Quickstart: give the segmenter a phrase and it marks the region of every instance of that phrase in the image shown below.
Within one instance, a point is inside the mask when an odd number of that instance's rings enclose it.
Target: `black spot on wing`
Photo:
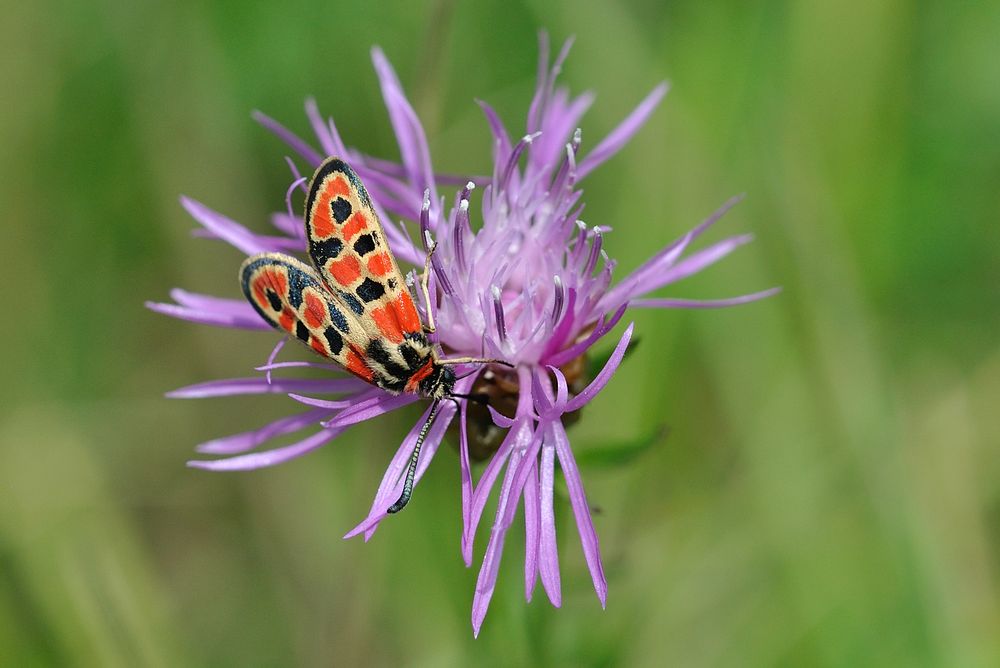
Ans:
[[[349,201],[339,196],[331,200],[330,205],[332,216],[338,224],[343,224],[346,219],[352,214],[352,207]]]
[[[392,278],[388,278],[387,281],[388,289],[393,290],[397,287],[397,283],[396,279]]]
[[[328,260],[337,258],[343,248],[343,242],[338,237],[332,237],[321,241],[311,241],[310,246],[310,254],[316,266],[323,267]]]
[[[359,256],[363,256],[372,251],[376,245],[372,234],[371,233],[365,234],[358,237],[353,246],[354,250]]]
[[[296,324],[295,334],[297,338],[298,338],[304,342],[308,342],[309,340],[310,333],[308,329],[301,321],[297,321]]]
[[[357,287],[355,291],[360,298],[366,302],[371,302],[377,300],[385,294],[385,288],[381,283],[370,278],[366,277],[362,284]]]
[[[334,355],[338,355],[343,348],[343,340],[339,333],[332,327],[327,327],[324,332],[324,336],[329,346],[330,351]]]
[[[267,299],[271,307],[274,311],[279,313],[282,311],[283,305],[279,297],[276,292],[270,289],[266,289],[266,295]]]

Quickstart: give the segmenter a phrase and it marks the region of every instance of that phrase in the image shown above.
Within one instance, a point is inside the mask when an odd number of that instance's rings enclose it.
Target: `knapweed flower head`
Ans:
[[[477,635],[493,594],[505,539],[520,506],[525,520],[525,593],[529,601],[539,579],[552,605],[562,604],[554,505],[557,467],[563,474],[589,572],[602,607],[608,594],[598,542],[582,481],[566,430],[567,419],[593,400],[609,382],[622,362],[633,333],[633,324],[624,327],[602,367],[591,379],[580,373],[582,358],[618,325],[629,308],[700,308],[736,305],[769,296],[772,290],[722,300],[702,301],[648,297],[650,293],[706,268],[751,239],[748,235],[732,237],[693,253],[689,246],[735,203],[734,199],[623,278],[615,280],[615,264],[603,247],[611,226],[584,224],[579,181],[623,147],[636,134],[668,90],[659,85],[606,137],[586,152],[579,123],[594,98],[589,94],[573,97],[555,82],[571,45],[567,42],[550,67],[547,42],[543,34],[537,84],[523,132],[513,138],[492,108],[481,102],[490,134],[494,170],[489,177],[449,177],[434,172],[424,131],[393,70],[380,49],[373,49],[373,60],[401,156],[399,163],[371,157],[344,143],[332,119],[324,119],[311,99],[305,106],[316,144],[305,141],[262,113],[255,118],[289,145],[311,171],[328,155],[338,155],[351,164],[368,189],[394,255],[402,263],[421,268],[432,243],[430,293],[438,343],[444,357],[490,357],[508,361],[514,368],[474,365],[459,367],[454,393],[489,397],[487,410],[463,400],[442,402],[420,451],[415,480],[419,482],[449,429],[457,432],[462,479],[462,558],[471,567],[474,543],[488,501],[495,493],[497,502],[474,595],[472,622]],[[275,362],[283,338],[255,376],[201,383],[171,392],[177,398],[281,392],[305,408],[262,427],[202,444],[197,451],[222,458],[189,462],[192,467],[214,470],[248,470],[282,463],[325,445],[349,427],[420,400],[416,394],[392,394],[315,360]],[[271,216],[278,234],[260,234],[188,198],[181,203],[204,228],[202,235],[222,239],[249,255],[264,252],[305,253],[303,218],[292,211],[291,197],[306,181],[294,160],[288,160],[295,178],[286,195],[286,209]],[[246,300],[172,291],[173,304],[150,303],[153,310],[203,324],[272,331]],[[371,537],[403,489],[406,467],[430,408],[407,435],[388,466],[366,518],[345,535]],[[278,375],[293,367],[321,367],[329,377],[306,378]],[[271,438],[302,432],[305,436],[291,445],[260,450]],[[476,481],[470,460],[490,457]],[[450,203],[438,190],[450,186],[457,190]],[[482,192],[479,210],[470,204],[477,189]]]

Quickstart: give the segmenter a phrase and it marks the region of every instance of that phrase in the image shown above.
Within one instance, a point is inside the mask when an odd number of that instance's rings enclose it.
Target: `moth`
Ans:
[[[262,253],[245,259],[238,273],[242,291],[257,313],[273,327],[295,338],[359,378],[392,394],[412,393],[432,400],[431,410],[418,436],[408,467],[401,496],[386,512],[399,512],[410,500],[420,448],[443,400],[469,396],[453,393],[456,377],[451,365],[473,363],[498,363],[511,366],[500,360],[468,358],[443,359],[427,337],[435,331],[428,286],[434,245],[430,246],[420,282],[428,323],[423,324],[363,183],[346,162],[331,156],[318,167],[311,180],[305,205],[305,230],[311,266],[283,253]]]

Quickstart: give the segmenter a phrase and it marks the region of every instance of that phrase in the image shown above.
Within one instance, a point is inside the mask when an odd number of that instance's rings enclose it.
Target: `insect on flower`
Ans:
[[[473,397],[453,393],[456,376],[450,365],[475,363],[511,365],[500,360],[468,358],[441,359],[427,336],[435,331],[428,285],[434,244],[430,244],[420,285],[425,302],[428,323],[424,326],[389,246],[383,229],[366,190],[356,173],[341,159],[331,156],[318,167],[311,181],[305,207],[305,226],[309,255],[315,270],[297,259],[280,253],[262,253],[247,258],[239,269],[242,292],[259,315],[272,326],[302,341],[316,352],[338,363],[352,374],[392,394],[411,393],[431,399],[433,404],[411,455],[401,496],[386,512],[397,513],[409,502],[420,450],[442,400]]]

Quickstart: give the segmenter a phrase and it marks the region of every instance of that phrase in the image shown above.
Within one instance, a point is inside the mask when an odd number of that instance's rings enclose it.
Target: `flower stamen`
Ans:
[[[561,316],[564,303],[564,293],[563,282],[559,275],[553,275],[553,282],[554,288],[553,305],[551,315],[551,320],[552,326],[555,326]]]
[[[499,186],[501,190],[507,190],[513,173],[524,150],[528,146],[538,137],[542,134],[541,131],[526,135],[514,146],[502,176]]]
[[[491,294],[492,294],[496,326],[500,342],[505,343],[507,338],[507,334],[504,310],[500,288],[495,285],[491,285]]]

